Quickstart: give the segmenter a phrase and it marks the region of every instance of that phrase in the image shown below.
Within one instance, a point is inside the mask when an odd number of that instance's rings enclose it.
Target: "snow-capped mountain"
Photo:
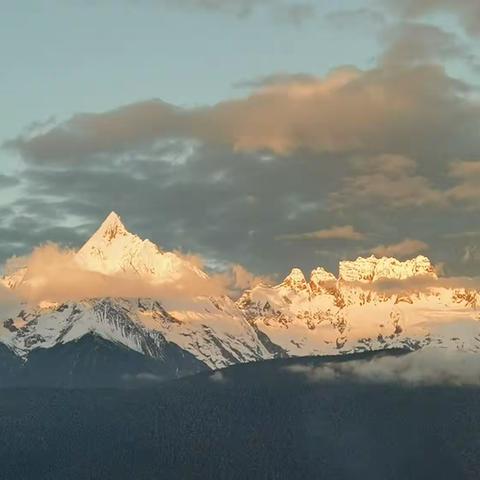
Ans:
[[[480,299],[478,291],[463,288],[446,288],[439,283],[434,268],[427,257],[422,256],[402,262],[392,258],[380,259],[373,257],[341,262],[339,266],[339,278],[321,268],[314,269],[308,281],[301,270],[294,268],[282,283],[273,287],[261,285],[245,293],[237,303],[252,324],[275,344],[292,356],[333,353],[337,352],[344,353],[367,349],[400,348],[415,348],[434,346],[480,352],[480,315],[476,308]]]
[[[147,239],[143,240],[128,231],[117,214],[113,211],[106,219],[100,227],[77,253],[75,258],[79,265],[89,270],[109,275],[121,272],[128,273],[134,273],[154,283],[172,282],[182,277],[187,271],[204,278],[206,274],[175,253],[162,251],[159,247]]]
[[[430,261],[427,257],[421,256],[402,262],[394,258],[377,258],[373,255],[367,258],[360,257],[353,261],[342,261],[339,265],[339,278],[345,281],[373,282],[384,279],[395,280],[403,280],[415,277],[428,277],[434,279],[438,278]]]
[[[186,257],[173,252],[165,252],[148,240],[143,240],[128,231],[118,216],[112,212],[97,231],[74,256],[75,267],[85,272],[93,272],[112,282],[121,274],[156,287],[156,298],[129,296],[60,301],[47,298],[33,305],[25,300],[19,304],[15,314],[4,314],[0,321],[0,341],[20,357],[27,359],[33,350],[67,345],[91,334],[140,354],[172,364],[173,350],[175,359],[184,354],[211,368],[221,368],[238,362],[249,362],[279,356],[319,355],[398,347],[402,348],[441,347],[480,352],[480,316],[476,309],[480,298],[478,292],[464,288],[447,288],[439,280],[429,259],[422,256],[404,262],[391,258],[368,257],[340,263],[338,278],[320,266],[312,271],[308,281],[300,269],[294,268],[281,284],[274,286],[260,285],[246,292],[235,302],[226,295],[214,296],[191,294],[186,290],[181,295],[171,296],[166,286],[181,285],[185,278],[209,281],[209,276]],[[3,284],[13,292],[21,292],[24,286],[41,281],[25,267],[3,279]]]
[[[212,368],[220,368],[234,363],[251,361],[271,357],[268,349],[259,338],[254,328],[233,301],[226,296],[214,298],[199,296],[192,297],[167,295],[166,299],[136,298],[97,298],[58,303],[46,300],[34,306],[26,304],[19,306],[17,315],[2,319],[0,323],[0,341],[6,344],[20,356],[27,357],[30,351],[37,348],[50,348],[59,343],[69,343],[92,333],[141,353],[161,359],[167,343],[176,345]],[[174,253],[164,252],[148,240],[143,240],[127,231],[116,213],[111,213],[102,225],[79,251],[75,256],[75,260],[82,269],[103,274],[113,279],[115,274],[126,273],[137,275],[139,279],[157,286],[161,298],[162,285],[180,282],[186,275],[189,279],[193,275],[201,279],[207,279],[208,275],[187,260]],[[26,268],[4,279],[4,284],[13,289],[21,289],[23,282],[39,281],[35,276],[32,280]]]

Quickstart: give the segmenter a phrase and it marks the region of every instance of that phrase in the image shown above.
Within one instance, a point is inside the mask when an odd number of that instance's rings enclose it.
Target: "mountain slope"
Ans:
[[[64,344],[59,344],[49,349],[38,348],[32,351],[15,381],[14,386],[65,387],[71,388],[94,387],[129,387],[144,383],[157,382],[194,374],[207,369],[206,365],[199,361],[192,355],[169,343],[164,346],[162,358],[155,358],[138,353],[123,346],[105,340],[95,335],[88,334],[77,340]]]
[[[480,352],[480,317],[477,307],[480,298],[477,291],[464,288],[446,288],[441,286],[428,259],[421,257],[405,262],[392,259],[359,258],[354,262],[342,262],[338,281],[333,275],[321,268],[313,271],[308,282],[300,269],[294,269],[281,284],[272,287],[261,285],[245,293],[237,303],[252,324],[290,356],[337,353],[349,353],[356,351],[389,348],[414,348],[438,346],[451,349]]]
[[[369,257],[340,263],[338,278],[321,267],[314,269],[308,281],[297,267],[277,286],[259,285],[244,293],[236,303],[226,295],[199,294],[198,289],[190,289],[191,284],[210,285],[212,278],[182,254],[165,251],[129,232],[113,211],[67,265],[86,283],[90,281],[109,286],[109,294],[78,300],[55,301],[46,294],[39,302],[25,301],[14,315],[6,314],[0,319],[0,342],[25,359],[35,348],[47,349],[72,342],[92,334],[146,356],[169,361],[168,346],[173,344],[212,369],[275,357],[338,354],[389,348],[420,348],[433,347],[480,352],[479,292],[468,288],[448,287],[439,280],[428,258],[421,256],[402,262],[396,259]],[[32,270],[27,265],[2,280],[5,286],[20,293],[53,280],[40,269]],[[58,276],[70,274],[70,270],[61,270],[52,277],[58,283]],[[155,294],[153,298],[138,296],[145,292]],[[117,282],[121,284],[120,295],[115,295]]]
[[[7,346],[0,344],[0,388],[12,385],[17,381],[18,375],[24,364],[24,362],[10,350]]]
[[[123,345],[132,350],[154,358],[164,358],[167,343],[174,344],[211,368],[220,368],[239,362],[245,362],[268,358],[272,355],[234,302],[226,296],[215,297],[194,295],[182,292],[182,282],[191,282],[192,278],[208,282],[208,275],[186,259],[174,253],[162,251],[152,243],[128,232],[118,216],[113,212],[79,251],[75,255],[74,259],[79,269],[103,274],[102,281],[117,280],[117,275],[127,275],[132,285],[142,282],[154,286],[162,300],[147,298],[93,298],[76,301],[57,302],[46,299],[35,306],[26,303],[20,307],[17,315],[2,319],[3,330],[0,339],[19,355],[26,358],[33,349],[51,347],[76,340],[92,332],[104,339]],[[25,268],[3,281],[13,289],[21,289],[24,284],[40,284],[45,281],[40,272],[33,275]],[[180,286],[175,295],[171,295],[172,285]]]
[[[128,231],[117,214],[113,211],[92,236],[76,254],[76,261],[85,269],[109,275],[121,272],[134,273],[143,278],[155,283],[172,282],[181,278],[186,273],[191,273],[202,278],[206,277],[205,273],[173,252],[165,252],[149,240],[143,240]]]

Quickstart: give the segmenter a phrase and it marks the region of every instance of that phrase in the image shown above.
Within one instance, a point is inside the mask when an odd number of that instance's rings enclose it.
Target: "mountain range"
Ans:
[[[125,378],[166,378],[179,377],[207,369],[219,369],[235,364],[282,357],[341,354],[397,348],[402,349],[437,348],[480,352],[480,317],[477,310],[479,291],[439,278],[430,260],[422,255],[407,261],[372,257],[340,262],[338,276],[320,267],[314,269],[308,279],[297,267],[278,285],[260,284],[233,298],[223,291],[201,288],[214,282],[214,278],[189,257],[176,252],[168,252],[128,231],[118,215],[112,212],[84,246],[72,254],[68,268],[52,272],[50,266],[24,265],[2,278],[2,284],[15,300],[0,315],[0,356],[9,360],[2,362],[3,376],[7,383],[32,383],[32,379],[49,378],[47,383],[57,385],[98,384],[108,378],[113,385]],[[80,271],[82,283],[101,282],[100,295],[76,298],[49,296],[47,287],[53,275],[57,283],[74,285]],[[130,363],[117,360],[126,355],[130,358]],[[30,293],[47,292],[43,298]]]

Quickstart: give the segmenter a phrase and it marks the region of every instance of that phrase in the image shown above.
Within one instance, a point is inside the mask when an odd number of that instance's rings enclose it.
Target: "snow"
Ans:
[[[172,282],[179,278],[187,272],[204,278],[206,274],[193,265],[176,254],[171,252],[164,252],[148,239],[144,240],[128,231],[117,214],[112,212],[93,235],[76,254],[76,261],[85,269],[109,275],[121,272],[133,273],[148,279],[154,283]]]
[[[479,293],[465,290],[442,288],[435,286],[419,291],[388,293],[375,290],[375,284],[371,282],[363,288],[356,279],[355,283],[341,281],[318,284],[311,282],[308,288],[293,289],[284,282],[274,287],[259,286],[244,294],[238,303],[255,325],[274,343],[280,346],[291,356],[303,355],[344,353],[367,349],[378,349],[398,347],[415,348],[430,345],[480,352],[480,316],[476,308]],[[416,276],[416,270],[412,270],[412,276]]]
[[[329,282],[336,281],[336,277],[331,273],[327,271],[322,267],[318,267],[312,271],[310,276],[310,280],[311,284],[318,285],[324,282]]]
[[[437,278],[434,269],[429,259],[424,256],[419,256],[413,259],[402,262],[394,258],[385,257],[379,258],[373,256],[366,258],[360,257],[353,261],[341,261],[339,267],[339,278],[352,282],[358,281],[363,282],[368,282],[377,281],[381,279],[390,279],[401,280],[419,276],[427,276],[433,278]]]
[[[41,301],[37,306],[19,305],[15,313],[0,312],[0,340],[24,358],[33,348],[49,348],[57,344],[73,341],[91,332],[143,354],[161,358],[167,341],[189,352],[212,368],[219,368],[236,363],[272,358],[271,342],[291,356],[347,353],[365,349],[439,347],[480,353],[480,316],[477,309],[480,299],[479,293],[473,290],[444,288],[435,285],[436,275],[429,259],[422,256],[402,262],[393,258],[377,258],[373,256],[339,263],[339,279],[321,267],[313,269],[308,282],[300,268],[294,268],[281,284],[272,287],[260,285],[247,292],[236,302],[227,297],[193,297],[154,299],[90,299],[62,304]],[[109,275],[127,271],[152,284],[175,281],[187,273],[206,279],[206,274],[180,255],[164,251],[148,240],[144,240],[128,231],[118,215],[112,212],[76,255],[76,260],[83,268]],[[383,279],[406,280],[421,276],[431,278],[431,284],[428,288],[389,292],[376,288],[376,282]],[[26,273],[23,269],[2,281],[7,287],[14,288],[21,284]]]

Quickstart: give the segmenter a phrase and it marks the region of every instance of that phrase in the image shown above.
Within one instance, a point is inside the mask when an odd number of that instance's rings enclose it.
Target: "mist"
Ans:
[[[319,366],[292,365],[285,368],[291,373],[304,376],[309,382],[328,382],[342,380],[350,380],[374,384],[402,384],[406,386],[480,386],[480,363],[478,359],[478,354],[435,348],[425,349],[397,356],[388,356],[376,357],[370,360],[357,360],[346,362],[334,362]]]

